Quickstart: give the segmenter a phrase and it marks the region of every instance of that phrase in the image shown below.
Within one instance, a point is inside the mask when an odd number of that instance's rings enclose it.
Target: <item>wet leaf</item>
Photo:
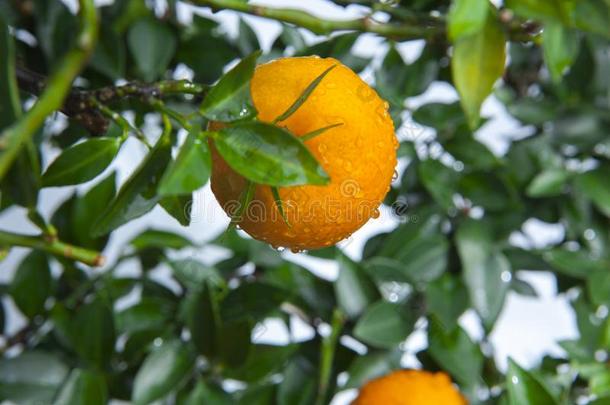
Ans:
[[[256,183],[277,186],[290,186],[308,184],[324,185],[328,183],[328,177],[311,153],[299,139],[284,129],[268,124],[260,122],[249,122],[237,124],[220,130],[214,139],[215,145],[219,152],[231,167],[240,174]]]

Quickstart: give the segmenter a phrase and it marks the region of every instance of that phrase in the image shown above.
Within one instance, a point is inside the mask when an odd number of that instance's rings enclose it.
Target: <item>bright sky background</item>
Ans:
[[[503,311],[491,337],[500,366],[505,367],[508,355],[524,366],[536,364],[545,353],[561,354],[561,350],[555,341],[577,337],[575,320],[565,296],[556,297],[553,275],[530,271],[525,278],[534,285],[540,295],[536,300],[510,293]],[[157,208],[144,217],[134,221],[114,233],[106,252],[111,263],[126,242],[141,231],[150,227],[182,233],[197,241],[209,240],[226,228],[228,219],[215,200],[208,186],[195,195],[193,224],[187,228],[181,227],[161,209]],[[499,155],[505,151],[511,138],[521,136],[526,133],[505,111],[500,103],[491,98],[484,105],[483,114],[494,118],[477,133],[477,137]],[[362,15],[363,7],[351,6],[346,10],[325,0],[255,0],[254,4],[299,8],[327,18],[352,18]],[[340,244],[351,257],[358,258],[364,243],[370,236],[393,228],[397,223],[389,209],[383,209],[379,219],[372,220],[348,240]],[[137,142],[130,139],[123,148],[119,157],[104,174],[117,169],[119,181],[124,181],[147,151]],[[305,338],[311,333],[303,324],[291,338],[279,322],[269,321],[257,334],[257,342],[278,342]],[[245,20],[253,26],[264,49],[268,50],[281,29],[278,23],[257,17],[245,16]],[[409,106],[414,107],[432,101],[452,102],[457,98],[454,90],[446,84],[436,83],[423,95],[406,101]],[[339,271],[333,262],[310,258],[284,251],[286,259],[300,262],[322,277],[334,279]],[[0,214],[0,228],[22,232],[36,232],[35,228],[25,220],[25,211],[20,208],[11,208]],[[374,58],[377,64],[387,49],[381,39],[366,34],[356,43],[356,53]],[[40,195],[40,209],[44,215],[50,215],[73,190],[53,188],[43,190]],[[552,226],[533,222],[527,224],[525,231],[542,245],[558,237],[558,230]],[[417,331],[407,340],[404,366],[417,367],[413,353],[427,345],[424,331]],[[0,263],[0,282],[10,282],[13,271],[25,253],[25,249],[14,249],[6,260]],[[237,35],[238,14],[228,11],[224,11],[211,16],[222,24],[231,36]],[[460,323],[474,339],[480,339],[481,328],[474,314],[469,312],[462,316]],[[423,43],[415,41],[398,45],[406,61],[416,59]],[[223,252],[213,248],[204,248],[199,251],[185,253],[207,262],[214,262]],[[12,334],[23,325],[23,321],[13,308],[8,314],[7,334]],[[354,395],[353,391],[336,398],[332,405],[347,405]],[[45,167],[57,154],[58,150],[47,150],[44,154]],[[192,8],[184,5],[181,9],[181,17],[188,22]],[[128,273],[134,262],[121,266],[121,272]],[[167,268],[155,272],[161,280],[167,273]],[[410,126],[407,131],[431,131]],[[91,187],[91,182],[78,187],[80,191]],[[370,82],[372,77],[365,71],[362,78]],[[310,41],[323,39],[306,33]],[[211,15],[207,10],[200,9],[202,14]],[[63,0],[73,6],[74,0]],[[98,1],[107,4],[109,0]]]

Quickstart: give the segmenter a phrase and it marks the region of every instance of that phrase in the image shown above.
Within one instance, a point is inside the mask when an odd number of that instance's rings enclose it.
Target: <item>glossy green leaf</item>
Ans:
[[[573,2],[570,0],[550,0],[541,2],[537,0],[507,0],[506,6],[511,9],[516,13],[524,17],[545,20],[554,20],[569,24],[571,11],[573,8]]]
[[[102,405],[107,403],[107,390],[106,383],[102,375],[86,370],[74,369],[65,383],[53,405]]]
[[[210,120],[224,122],[232,122],[240,120],[244,120],[253,117],[257,113],[252,101],[250,91],[250,81],[253,75],[257,60],[260,55],[260,50],[245,58],[235,67],[223,76],[215,86],[209,92],[201,105],[200,110],[203,116]]]
[[[378,299],[380,295],[374,284],[360,266],[342,253],[338,253],[337,259],[339,266],[339,275],[335,283],[335,291],[339,306],[349,318],[355,318],[362,314],[369,306]]]
[[[550,249],[543,254],[544,260],[550,264],[556,271],[572,277],[583,279],[599,271],[606,271],[608,263],[603,260],[591,260],[591,255],[584,251],[572,251],[559,248]]]
[[[343,123],[338,123],[336,124],[332,124],[321,128],[310,132],[300,136],[301,142],[305,142],[318,136],[328,131],[329,130],[339,126],[343,126]]]
[[[174,340],[165,343],[159,348],[150,353],[141,366],[135,377],[132,398],[135,405],[144,405],[162,398],[171,392],[187,375],[193,366],[194,358],[188,347],[178,340]]]
[[[457,231],[456,240],[458,252],[463,266],[463,274],[465,283],[468,288],[470,299],[473,306],[482,319],[486,329],[491,330],[501,310],[512,279],[510,263],[502,253],[496,251],[493,242],[493,237],[487,223],[471,220],[463,223]]]
[[[305,405],[313,403],[317,389],[317,381],[315,373],[308,367],[302,365],[297,361],[293,361],[285,368],[285,377],[278,388],[277,401],[277,405]]]
[[[457,382],[465,386],[473,386],[481,381],[481,374],[483,367],[484,358],[478,345],[472,342],[464,330],[459,326],[453,329],[447,329],[442,325],[433,319],[430,324],[428,333],[429,349],[429,353],[440,366],[451,374],[455,378]]]
[[[277,186],[289,186],[309,184],[323,185],[329,182],[328,176],[305,145],[297,138],[286,130],[272,125],[260,122],[239,123],[223,129],[215,137],[215,145],[219,152],[231,167],[240,174],[256,183]]]
[[[52,403],[57,391],[68,374],[69,369],[56,355],[39,351],[31,350],[12,358],[3,357],[0,361],[0,397],[15,403],[23,404]]]
[[[610,178],[607,174],[607,167],[605,166],[600,169],[583,173],[576,178],[576,185],[587,197],[591,199],[598,209],[605,215],[610,217]]]
[[[345,388],[359,388],[365,383],[371,380],[388,374],[392,371],[400,368],[400,360],[402,352],[398,350],[392,351],[369,351],[366,355],[356,357],[347,370],[349,378],[345,385]]]
[[[448,33],[449,37],[452,41],[456,41],[465,36],[476,34],[484,28],[490,9],[490,3],[486,0],[453,0],[449,15],[449,20]]]
[[[210,358],[218,355],[217,351],[220,344],[219,339],[221,324],[219,304],[210,283],[204,281],[188,298],[186,305],[186,323],[191,333],[193,342],[201,354]]]
[[[127,41],[129,49],[135,60],[139,72],[143,80],[149,82],[156,79],[165,72],[174,53],[176,48],[176,39],[174,34],[170,28],[155,19],[149,18],[145,18],[134,23],[128,32]]]
[[[285,121],[287,119],[293,114],[302,106],[315,90],[326,76],[336,67],[336,65],[332,65],[315,78],[303,91],[299,96],[287,110],[274,119],[274,123]]]
[[[546,22],[542,35],[545,62],[551,74],[552,79],[559,84],[565,72],[572,64],[577,56],[579,44],[579,34],[574,30],[569,28],[558,22]]]
[[[138,303],[123,310],[115,313],[115,322],[118,333],[132,333],[149,330],[161,331],[168,321],[173,315],[173,307],[168,301],[161,298],[143,297]]]
[[[261,48],[258,38],[255,31],[252,28],[243,18],[239,18],[239,30],[236,44],[242,55],[246,56],[251,54]]]
[[[216,268],[208,266],[197,260],[193,259],[184,259],[170,262],[173,274],[176,279],[190,289],[196,289],[204,286],[207,281],[213,286],[224,286],[225,283],[221,276]]]
[[[159,202],[160,196],[148,192],[150,187],[155,187],[161,174],[169,162],[171,151],[170,138],[162,136],[155,146],[121,188],[118,194],[101,214],[93,227],[92,236],[98,236],[103,235],[126,223],[147,213]]]
[[[190,225],[192,219],[193,199],[192,194],[186,194],[184,195],[174,195],[161,198],[159,205],[172,217],[181,225],[185,227]]]
[[[153,229],[149,229],[144,231],[135,237],[128,243],[136,249],[140,250],[152,248],[171,249],[181,249],[189,246],[193,243],[190,240],[183,236],[173,232]]]
[[[354,329],[354,336],[359,339],[373,346],[380,348],[393,348],[405,340],[412,330],[417,317],[407,306],[388,302],[382,300],[370,306],[360,318]]]
[[[21,312],[26,316],[30,318],[43,313],[45,308],[45,303],[51,292],[51,272],[46,255],[38,251],[32,251],[21,263],[16,270],[15,275],[11,283],[10,290],[11,295],[15,303]]]
[[[43,175],[42,182],[45,187],[70,185],[82,183],[92,179],[102,172],[112,161],[115,157],[121,144],[120,138],[93,138],[72,146],[64,151],[47,169]]]
[[[556,405],[558,403],[538,380],[531,374],[517,365],[515,362],[509,359],[508,371],[506,377],[506,384],[508,389],[510,405]]]
[[[178,401],[176,405],[199,405],[204,403],[207,405],[233,405],[233,400],[231,396],[218,387],[207,384],[200,380],[188,395],[183,402]]]
[[[75,318],[71,322],[72,344],[75,350],[86,363],[94,367],[102,369],[110,362],[112,353],[114,352],[116,335],[112,310],[108,305],[98,299],[81,307],[76,314]]]
[[[455,192],[457,177],[457,173],[437,160],[428,159],[421,162],[418,168],[421,181],[426,188],[434,198],[438,204],[445,208],[449,208],[453,206],[453,199]]]
[[[467,290],[461,278],[446,272],[438,279],[427,285],[426,290],[426,307],[429,313],[433,314],[437,318],[440,325],[444,328],[451,330],[457,325],[458,318],[465,312],[469,304]]]
[[[566,183],[569,177],[569,173],[567,171],[558,169],[549,169],[538,174],[531,182],[528,186],[526,192],[528,196],[536,198],[539,197],[546,197],[559,195],[563,190]]]
[[[161,181],[159,187],[159,193],[164,196],[188,194],[198,190],[206,184],[209,178],[211,170],[211,159],[210,154],[206,140],[201,138],[197,133],[190,132],[187,137],[176,159],[170,164]]]
[[[495,16],[489,13],[482,30],[473,34],[461,37],[454,45],[452,61],[452,72],[453,80],[460,96],[462,106],[467,116],[470,128],[476,128],[481,120],[479,114],[482,103],[490,94],[495,83],[503,74],[506,57],[505,48],[506,44],[503,30]]]
[[[284,366],[289,357],[294,353],[297,348],[294,344],[282,346],[278,346],[258,344],[253,346],[246,361],[242,366],[232,371],[228,372],[230,378],[236,379],[249,382],[253,382],[258,381]]]
[[[114,197],[116,193],[116,173],[114,172],[101,181],[92,188],[84,195],[76,199],[72,208],[70,222],[71,228],[71,232],[76,241],[77,245],[93,249],[101,249],[106,243],[107,237],[95,238],[91,238],[91,232],[95,221],[99,213],[103,211]]]

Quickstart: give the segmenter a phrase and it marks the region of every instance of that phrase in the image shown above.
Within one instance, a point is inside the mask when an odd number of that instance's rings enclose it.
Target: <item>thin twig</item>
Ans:
[[[62,256],[69,259],[78,261],[91,266],[103,266],[105,262],[105,258],[101,253],[80,247],[74,246],[60,241],[55,238],[49,237],[43,234],[39,235],[23,235],[4,231],[0,231],[0,246],[16,246],[27,247],[43,251],[55,255]]]
[[[345,320],[344,314],[339,309],[335,309],[332,316],[331,326],[331,330],[329,335],[323,339],[321,352],[319,381],[318,388],[318,393],[316,403],[318,405],[325,405],[331,376],[336,348]]]
[[[98,31],[98,20],[94,0],[79,0],[81,28],[76,41],[76,46],[67,53],[55,72],[49,79],[47,87],[33,107],[14,124],[0,133],[0,181],[5,176],[21,149],[32,137],[37,130],[42,126],[47,116],[61,108],[74,80],[81,71],[96,43]]]

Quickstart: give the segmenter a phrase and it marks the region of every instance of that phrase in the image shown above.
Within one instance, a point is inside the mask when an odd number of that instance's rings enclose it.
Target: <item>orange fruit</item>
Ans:
[[[330,183],[324,186],[306,185],[280,188],[279,192],[288,223],[281,216],[269,186],[257,184],[253,200],[238,222],[238,226],[255,238],[266,242],[275,247],[286,247],[296,251],[326,247],[334,244],[349,236],[371,218],[379,216],[378,208],[389,189],[396,163],[396,151],[398,144],[387,104],[358,75],[335,59],[310,56],[282,58],[258,66],[251,81],[251,94],[260,121],[271,122],[289,107],[312,81],[328,68],[336,64],[296,112],[287,119],[277,124],[299,136],[333,124],[342,124],[304,142],[305,144],[330,177]],[[234,215],[242,193],[246,186],[246,180],[229,167],[216,150],[212,147],[212,164],[211,187],[218,201],[229,215]]]
[[[358,396],[352,405],[467,405],[467,401],[453,385],[449,377],[444,372],[435,373],[413,370],[400,370],[368,382],[362,387]]]

